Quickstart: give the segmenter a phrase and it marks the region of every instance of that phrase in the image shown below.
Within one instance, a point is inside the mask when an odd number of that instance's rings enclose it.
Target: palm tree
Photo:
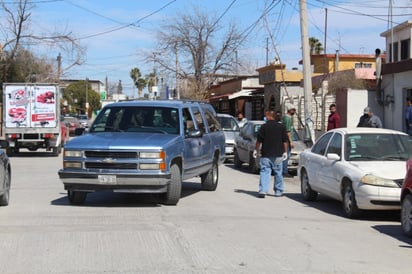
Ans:
[[[135,85],[138,90],[138,94],[140,98],[142,96],[143,90],[146,86],[147,85],[147,81],[146,79],[141,77],[142,75],[139,69],[137,68],[132,68],[130,72],[130,77],[132,78]]]
[[[322,44],[318,39],[314,37],[310,37],[309,40],[310,49],[310,53],[311,55],[316,54],[321,54],[324,49]]]

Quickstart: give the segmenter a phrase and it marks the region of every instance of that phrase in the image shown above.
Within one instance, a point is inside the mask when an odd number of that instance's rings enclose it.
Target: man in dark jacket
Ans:
[[[281,197],[284,191],[282,169],[283,160],[287,158],[288,139],[285,126],[275,120],[275,111],[267,111],[266,114],[267,122],[261,126],[257,138],[257,140],[254,152],[254,157],[256,157],[259,150],[261,154],[260,161],[260,171],[259,190],[258,197],[263,198],[269,191],[272,170],[274,174],[274,188],[275,196]]]
[[[337,104],[331,104],[329,110],[330,108],[330,113],[328,117],[328,122],[327,131],[331,130],[332,129],[339,128],[340,126],[340,117],[336,110],[337,110],[336,105]]]

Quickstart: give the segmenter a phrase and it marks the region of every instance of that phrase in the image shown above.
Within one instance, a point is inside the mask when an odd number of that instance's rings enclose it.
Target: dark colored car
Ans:
[[[69,129],[69,135],[74,136],[77,128],[82,128],[82,125],[81,125],[79,120],[75,117],[67,116],[65,116],[63,121]]]
[[[4,151],[3,149],[7,149],[8,145],[9,145],[8,141],[2,140],[0,140],[0,148],[4,148],[0,150],[0,206],[7,206],[9,203],[10,192],[11,182],[11,167],[9,159],[7,155]]]
[[[259,165],[260,157],[253,158],[253,151],[254,151],[258,133],[261,127],[265,122],[261,120],[249,120],[241,129],[239,135],[235,138],[234,159],[234,163],[235,167],[240,168],[243,163],[247,163],[249,166],[249,170],[253,173],[257,174],[259,171]]]
[[[401,226],[403,231],[408,237],[412,237],[412,158],[406,162],[406,174],[402,185],[401,192]]]

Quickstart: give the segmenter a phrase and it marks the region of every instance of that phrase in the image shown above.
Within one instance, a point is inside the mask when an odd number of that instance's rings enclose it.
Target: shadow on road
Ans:
[[[159,194],[143,193],[119,193],[99,191],[98,192],[88,193],[85,203],[80,206],[93,207],[156,207],[161,206]],[[194,182],[182,182],[182,188],[181,199],[183,199],[200,191],[201,191],[201,184]],[[51,205],[62,206],[72,206],[69,201],[66,193],[60,193],[65,196],[51,201]]]
[[[305,205],[306,206],[311,207],[329,214],[339,216],[345,218],[341,202],[334,200],[322,195],[319,195],[317,201],[304,201],[300,193],[288,193],[284,195],[289,198]],[[371,210],[369,211],[362,211],[361,216],[357,219],[362,220],[370,221],[395,222],[399,222],[400,218],[400,210],[394,211]]]
[[[399,221],[399,224],[391,225],[376,225],[372,226],[372,228],[381,233],[389,236],[405,243],[407,245],[399,245],[399,247],[408,248],[412,248],[412,238],[409,238],[403,234],[400,223]]]

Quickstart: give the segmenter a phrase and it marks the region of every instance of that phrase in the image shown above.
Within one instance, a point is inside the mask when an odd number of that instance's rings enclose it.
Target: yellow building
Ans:
[[[312,71],[315,75],[320,74],[333,73],[339,71],[356,69],[361,68],[367,68],[375,70],[376,68],[376,58],[375,54],[341,54],[337,53],[335,54],[317,54],[311,55],[311,59]]]

